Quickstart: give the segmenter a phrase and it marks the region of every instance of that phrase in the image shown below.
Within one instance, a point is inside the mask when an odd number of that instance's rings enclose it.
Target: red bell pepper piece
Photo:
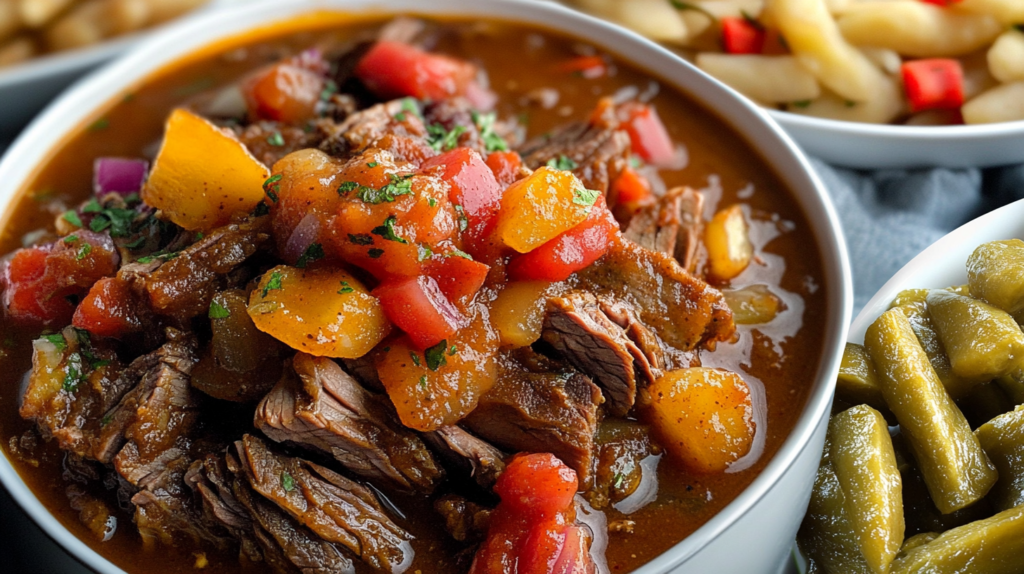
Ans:
[[[52,283],[43,281],[46,271],[46,263],[49,253],[47,248],[34,247],[18,250],[7,265],[4,282],[3,302],[8,314],[15,320],[24,323],[36,323],[56,325],[64,321],[72,313],[73,305],[61,296],[54,296],[54,287]]]
[[[578,480],[575,472],[553,455],[548,453],[540,453],[515,456],[508,464],[505,471],[495,483],[494,490],[499,496],[506,510],[525,513],[536,518],[549,517],[571,506],[578,486]]]
[[[624,128],[630,136],[633,151],[649,164],[665,168],[676,167],[678,161],[676,149],[666,128],[654,108],[649,105],[634,103],[628,103],[620,108],[619,113]]]
[[[324,90],[327,65],[318,51],[311,50],[277,64],[262,72],[258,73],[243,84],[243,91],[250,114],[257,118],[288,123],[299,123],[316,116],[316,107]]]
[[[83,329],[96,336],[116,338],[142,330],[143,324],[138,312],[139,305],[135,296],[127,282],[114,277],[101,279],[93,286],[75,311],[72,323],[76,327]]]
[[[506,188],[520,178],[520,171],[522,164],[521,156],[515,151],[499,152],[490,153],[486,162],[494,174],[497,181],[502,188]]]
[[[754,21],[741,17],[723,17],[721,21],[723,46],[725,52],[732,54],[759,54],[763,52],[766,39],[766,33],[764,27]]]
[[[611,190],[616,203],[640,203],[652,198],[652,193],[650,183],[635,170],[631,167],[626,167],[612,183]]]
[[[411,341],[420,348],[430,347],[454,335],[456,331],[466,325],[466,319],[452,303],[447,299],[434,278],[426,276],[386,281],[371,291],[380,301],[385,314],[392,323],[407,333]]]
[[[476,67],[467,62],[446,56],[429,53],[410,45],[392,41],[382,41],[375,44],[356,66],[354,74],[376,95],[386,99],[408,96],[425,100],[437,100],[464,94],[477,75]]]
[[[467,226],[463,232],[472,238],[478,240],[486,236],[493,227],[501,204],[502,188],[491,169],[478,153],[468,148],[457,148],[443,154],[429,159],[424,162],[421,169],[424,173],[434,173],[450,185],[449,198],[455,206],[460,206],[465,217]]]
[[[508,265],[508,275],[514,280],[528,280],[561,281],[566,279],[573,273],[587,267],[606,253],[619,234],[619,225],[607,208],[603,196],[599,196],[590,215],[584,221],[530,252],[514,258]]]
[[[905,91],[911,106],[911,112],[917,112],[933,109],[957,109],[964,104],[964,84],[962,67],[959,61],[952,59],[924,59],[904,63],[901,67]]]
[[[578,56],[558,66],[557,71],[577,74],[587,79],[595,79],[604,76],[607,72],[607,63],[603,57],[594,55],[596,56]]]
[[[935,5],[942,7],[946,7],[960,2],[963,0],[921,0],[922,2]]]
[[[464,309],[471,303],[474,297],[483,285],[490,270],[489,266],[483,263],[455,255],[436,255],[425,262],[424,267],[427,275],[433,278],[437,283],[439,288],[448,300]]]

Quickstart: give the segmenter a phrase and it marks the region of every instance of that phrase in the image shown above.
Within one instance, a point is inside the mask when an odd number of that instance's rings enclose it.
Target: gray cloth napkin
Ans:
[[[1024,196],[1024,165],[986,170],[970,169],[934,169],[859,171],[834,167],[812,157],[812,163],[828,190],[837,208],[849,250],[853,274],[856,314],[881,286],[905,264],[921,251],[950,231],[980,215]]]

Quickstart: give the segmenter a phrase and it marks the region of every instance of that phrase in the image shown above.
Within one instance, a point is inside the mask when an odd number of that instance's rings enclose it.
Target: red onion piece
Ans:
[[[99,197],[111,193],[116,193],[124,195],[140,192],[148,172],[149,163],[145,160],[128,158],[102,157],[95,160],[94,165],[94,193]]]
[[[310,213],[303,217],[295,228],[287,241],[281,254],[283,259],[293,264],[299,259],[309,246],[317,240],[320,230],[320,221],[316,215]]]

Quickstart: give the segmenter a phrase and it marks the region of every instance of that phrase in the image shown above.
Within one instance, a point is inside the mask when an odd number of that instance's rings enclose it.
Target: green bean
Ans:
[[[873,574],[860,550],[858,537],[854,533],[854,527],[846,511],[846,499],[829,459],[830,443],[826,440],[824,451],[814,484],[808,510],[797,536],[797,541],[801,551],[828,574]]]
[[[852,405],[861,404],[866,404],[884,413],[889,412],[882,395],[874,365],[863,346],[852,343],[846,343],[837,381],[836,398],[847,402]]]
[[[891,574],[1018,574],[1024,571],[1024,564],[1020,558],[1024,553],[1024,506],[1018,506],[987,519],[979,520],[943,533],[931,541],[913,548],[894,562]]]
[[[858,540],[861,553],[873,572],[880,574],[888,572],[891,563],[902,544],[904,536],[904,519],[901,492],[901,479],[887,424],[881,413],[866,405],[858,405],[831,418],[828,431],[830,446],[829,456],[836,476],[845,495],[845,509]]]
[[[1024,354],[1024,334],[1014,320],[1004,311],[981,301],[942,290],[931,290],[927,299],[929,313],[950,360],[953,372],[964,378],[989,380],[1008,374],[1019,367]]]
[[[1015,410],[1001,415],[981,426],[975,432],[983,448],[998,470],[999,479],[989,496],[998,510],[1005,510],[1024,504],[1024,406],[1018,406]]]
[[[1011,314],[1024,309],[1024,242],[1019,239],[1012,239],[1001,241],[994,241],[980,245],[967,260],[967,268],[971,295]]]
[[[907,289],[898,293],[889,306],[890,309],[906,305],[925,304],[929,289]],[[969,285],[961,285],[959,286],[953,286],[945,288],[945,290],[958,294],[967,296],[971,295]]]
[[[963,415],[957,408],[942,385],[915,335],[905,314],[897,308],[885,313],[868,328],[865,338],[865,345],[875,365],[887,405],[896,417],[914,458],[917,462],[936,506],[942,513],[950,513],[974,503],[985,495],[998,478],[996,470],[983,451]]]
[[[907,555],[911,551],[918,547],[930,542],[939,536],[939,533],[931,532],[923,532],[908,538],[904,543],[896,557],[901,558]]]
[[[900,309],[907,317],[913,330],[940,380],[952,398],[957,399],[970,393],[973,388],[984,381],[984,379],[971,380],[960,376],[953,372],[952,366],[933,323],[929,315],[927,305],[922,297],[921,301],[909,302],[896,308]],[[918,290],[923,291],[926,297],[927,290]]]

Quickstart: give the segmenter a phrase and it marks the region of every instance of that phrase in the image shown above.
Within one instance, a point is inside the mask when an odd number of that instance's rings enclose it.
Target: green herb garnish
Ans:
[[[68,357],[67,370],[62,386],[63,390],[67,392],[75,392],[82,381],[84,374],[81,368],[82,359],[79,353],[73,353]]]
[[[424,352],[427,367],[433,371],[437,371],[442,366],[446,364],[445,353],[448,347],[447,340],[442,340],[437,344],[426,349]]]
[[[102,211],[103,207],[96,198],[92,198],[86,202],[86,204],[80,209],[84,213],[98,213]]]
[[[209,308],[208,315],[209,319],[222,319],[230,317],[230,311],[225,307],[219,303],[215,300],[212,300]]]
[[[292,492],[295,488],[295,482],[293,477],[287,472],[283,471],[281,474],[281,485],[283,489],[287,492]]]
[[[269,292],[273,290],[278,290],[282,289],[282,276],[280,272],[274,271],[261,292],[262,298],[266,298]]]
[[[460,232],[465,232],[468,228],[469,222],[464,209],[461,205],[455,204],[454,208],[457,214],[458,222],[458,227]]]
[[[396,216],[392,215],[386,218],[383,225],[376,227],[371,230],[371,233],[379,236],[386,240],[396,242],[407,245],[408,241],[398,235],[395,229],[395,224],[397,220]]]
[[[582,188],[577,188],[573,190],[573,203],[576,204],[586,206],[593,206],[600,194],[599,191]]]
[[[494,126],[496,119],[496,113],[479,114],[476,110],[471,113],[474,124],[477,126],[481,138],[484,143],[486,151],[491,152],[508,150],[507,142],[500,136],[494,132]]]
[[[353,181],[346,181],[341,184],[337,190],[339,195],[345,195],[359,188],[359,184]]]
[[[368,256],[372,259],[376,259],[382,256],[385,252],[381,249],[376,248],[372,248],[368,250]]]
[[[547,166],[558,170],[569,171],[576,169],[578,166],[577,162],[565,155],[560,155],[555,158],[549,159],[546,163]]]
[[[424,261],[433,257],[433,251],[428,246],[420,244],[418,246],[418,250],[417,257],[420,262]]]
[[[72,234],[67,236],[63,239],[63,242],[68,245],[75,243],[78,239],[77,235]]]
[[[359,245],[372,245],[374,242],[373,238],[367,234],[348,234],[348,238],[350,242]]]
[[[280,182],[282,178],[282,174],[275,174],[268,178],[263,185],[263,189],[265,193],[274,203],[278,202],[280,189]]]
[[[277,147],[285,146],[285,141],[280,131],[275,131],[266,140],[269,145]]]
[[[54,334],[41,335],[41,338],[46,340],[55,346],[58,351],[62,351],[66,349],[67,345],[65,339],[62,334],[58,333]]]
[[[414,352],[410,352],[410,355],[415,366],[419,367],[420,365],[421,367],[421,361],[417,354]]]
[[[453,256],[463,258],[469,260],[473,260],[472,256],[467,253],[460,250],[454,247],[450,252],[445,255],[450,257]]]
[[[62,218],[66,221],[77,227],[82,228],[84,226],[78,214],[74,211],[69,210],[62,215]]]
[[[306,268],[308,264],[324,258],[325,254],[323,247],[320,243],[312,243],[305,250],[296,263],[296,267],[301,269]]]
[[[81,261],[90,254],[92,250],[92,246],[88,243],[84,243],[79,249],[76,255],[76,260]]]
[[[401,176],[393,174],[389,174],[390,182],[378,190],[367,186],[359,186],[357,196],[360,200],[370,204],[375,205],[386,202],[394,202],[398,196],[412,195],[412,180],[413,174],[409,174]]]
[[[341,294],[346,294],[354,292],[354,288],[351,287],[347,281],[341,281],[342,288],[336,293]]]
[[[455,344],[452,344],[449,349],[448,354],[449,356],[453,356],[458,353],[458,350]]]
[[[438,151],[448,151],[455,148],[458,143],[458,138],[467,131],[465,126],[457,125],[450,131],[446,130],[441,124],[432,124],[426,128],[428,133],[427,140],[431,147]]]
[[[422,375],[419,380],[419,385],[421,389],[426,390],[428,385],[427,382],[427,377],[426,375]]]
[[[373,161],[367,163],[367,167],[371,169],[375,168],[379,166],[379,163],[375,161]]]
[[[330,100],[331,97],[339,91],[339,87],[335,81],[330,79],[325,82],[325,86],[320,95],[320,100],[325,101]]]

